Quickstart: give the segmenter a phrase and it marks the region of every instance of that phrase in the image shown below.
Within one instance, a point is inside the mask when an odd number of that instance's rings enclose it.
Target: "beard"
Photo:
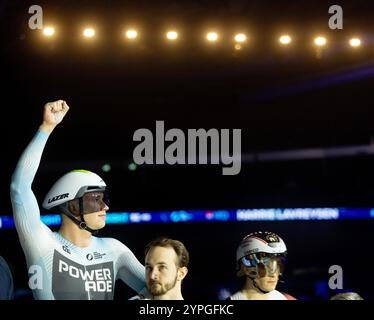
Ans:
[[[177,275],[174,280],[164,284],[160,283],[162,282],[154,281],[150,281],[147,286],[149,291],[150,291],[153,296],[160,296],[165,294],[169,291],[175,287],[177,280]]]

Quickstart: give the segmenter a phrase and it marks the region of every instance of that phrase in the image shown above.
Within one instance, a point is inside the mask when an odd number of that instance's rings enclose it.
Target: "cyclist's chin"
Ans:
[[[106,224],[105,220],[104,222],[98,223],[95,225],[94,225],[93,229],[96,230],[98,230],[104,228]]]
[[[87,225],[92,229],[97,230],[102,229],[106,224],[106,213],[103,211],[99,212],[96,212],[89,215],[85,216]]]
[[[104,228],[106,224],[105,220],[103,221],[97,221],[92,225],[92,229],[97,230]]]

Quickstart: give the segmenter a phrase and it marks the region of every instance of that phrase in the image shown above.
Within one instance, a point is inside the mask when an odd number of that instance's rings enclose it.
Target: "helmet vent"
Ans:
[[[88,186],[86,190],[88,191],[89,190],[96,190],[101,188],[103,187],[97,186]]]

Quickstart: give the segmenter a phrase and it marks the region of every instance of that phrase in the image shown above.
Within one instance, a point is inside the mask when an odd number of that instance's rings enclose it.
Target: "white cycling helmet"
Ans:
[[[244,257],[251,254],[260,253],[266,253],[278,255],[282,254],[286,255],[287,249],[285,244],[283,240],[276,234],[272,232],[263,232],[255,232],[248,235],[243,238],[238,248],[237,249],[236,258],[238,262]]]
[[[238,276],[242,276],[243,274],[241,271],[240,265],[241,263],[248,268],[252,268],[256,269],[258,263],[261,263],[264,256],[275,258],[276,257],[285,258],[287,254],[287,249],[285,244],[283,240],[276,234],[272,232],[267,232],[258,231],[260,232],[255,232],[248,235],[243,238],[238,248],[237,249],[236,256]],[[254,277],[257,273],[257,271],[253,271]]]
[[[287,249],[283,240],[276,234],[272,232],[266,232],[258,231],[250,234],[243,238],[237,250],[236,256],[237,266],[237,276],[241,276],[245,275],[252,280],[254,287],[258,289],[260,292],[265,294],[269,292],[256,283],[255,279],[259,276],[261,277],[278,272],[282,275],[283,270],[287,253]],[[242,265],[249,269],[247,269],[248,273],[245,273],[241,266]]]
[[[43,202],[42,206],[46,209],[50,209],[58,206],[69,201],[82,197],[85,193],[97,191],[102,192],[106,191],[106,185],[102,178],[96,174],[90,171],[84,170],[74,170],[69,172],[56,181],[55,183],[47,194]]]

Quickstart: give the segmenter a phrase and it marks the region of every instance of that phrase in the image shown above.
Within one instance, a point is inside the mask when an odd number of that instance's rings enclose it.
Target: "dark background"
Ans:
[[[102,176],[111,189],[111,211],[138,211],[184,209],[215,209],[281,207],[372,207],[374,194],[373,154],[354,154],[348,157],[324,157],[294,161],[245,161],[250,156],[267,152],[314,148],[320,149],[371,144],[374,136],[372,95],[374,70],[373,9],[370,1],[247,1],[37,1],[43,7],[45,24],[50,22],[57,25],[57,37],[47,40],[27,27],[29,6],[36,3],[25,1],[2,1],[0,5],[1,40],[1,126],[2,144],[0,162],[0,215],[10,215],[9,182],[18,158],[40,124],[44,102],[66,99],[71,109],[63,123],[51,136],[35,179],[34,190],[40,201],[56,179],[68,170],[82,168],[94,171]],[[371,277],[366,275],[373,257],[370,245],[373,221],[333,222],[219,223],[205,224],[108,226],[102,234],[115,237],[127,244],[142,261],[144,245],[158,235],[165,234],[183,241],[191,253],[191,269],[183,289],[187,298],[199,296],[214,298],[220,287],[236,289],[234,256],[237,244],[244,235],[258,229],[269,229],[280,233],[289,248],[288,280],[283,289],[300,298],[325,299],[328,267],[337,263],[344,268],[345,288],[355,290],[368,298],[373,298]],[[140,128],[155,129],[155,120],[164,120],[166,128],[242,129],[243,170],[236,176],[222,176],[220,166],[143,166],[134,171],[128,170],[135,144],[132,140],[133,131]],[[15,230],[0,230],[0,252],[12,266],[17,289],[26,287],[26,268]],[[344,11],[344,30],[328,30],[328,6],[340,4]],[[121,30],[133,23],[139,24],[142,38],[132,45],[123,40]],[[249,42],[241,51],[235,51],[230,37],[238,28],[250,34]],[[90,22],[97,27],[98,36],[91,44],[79,38],[79,28]],[[181,31],[181,39],[174,45],[167,44],[160,36],[170,25]],[[211,25],[222,33],[222,41],[212,46],[203,41],[203,34]],[[285,50],[276,45],[276,38],[285,29],[295,36],[294,44]],[[319,32],[330,40],[320,56],[310,42]],[[354,51],[346,45],[347,38],[359,34],[365,46]],[[132,295],[126,287],[119,284],[117,299]],[[112,169],[109,173],[101,172],[101,166],[110,162]]]

